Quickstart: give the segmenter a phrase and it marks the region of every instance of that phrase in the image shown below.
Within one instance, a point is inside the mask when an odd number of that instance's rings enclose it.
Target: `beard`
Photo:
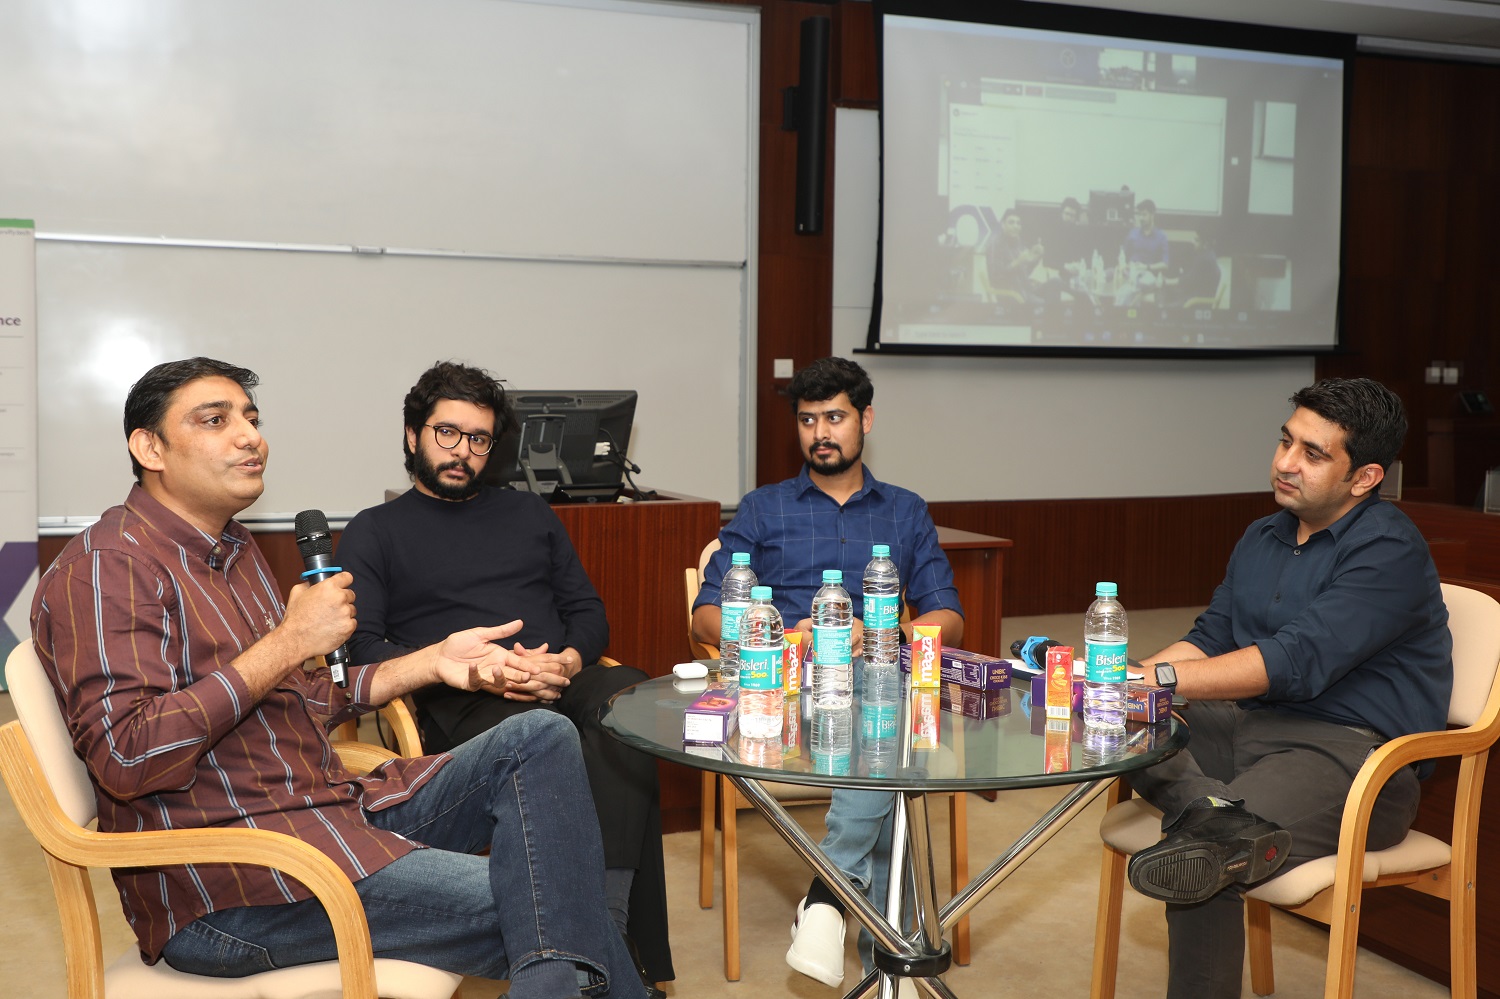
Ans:
[[[854,441],[853,453],[846,455],[837,443],[831,441],[819,442],[835,451],[834,457],[826,459],[820,459],[814,456],[817,445],[809,449],[805,456],[806,465],[811,470],[825,476],[836,476],[850,469],[862,457],[863,443],[863,433]]]
[[[481,487],[472,467],[464,459],[456,459],[435,465],[424,452],[419,451],[416,455],[416,465],[415,474],[419,482],[439,498],[454,501],[466,500],[478,494]],[[456,484],[444,480],[440,477],[441,473],[452,469],[462,469],[467,475],[466,481]]]

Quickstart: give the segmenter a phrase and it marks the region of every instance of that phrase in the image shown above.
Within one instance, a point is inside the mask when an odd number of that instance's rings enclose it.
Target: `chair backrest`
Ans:
[[[718,538],[714,538],[702,549],[698,563],[698,580],[700,587],[706,571],[706,567],[712,556],[720,549],[721,544]]]
[[[719,550],[720,542],[716,537],[702,549],[696,570],[687,567],[684,571],[688,640],[690,650],[696,658],[718,658],[718,647],[698,642],[692,635],[692,620],[693,606],[702,584],[707,565],[713,554]]]
[[[1487,718],[1492,722],[1500,712],[1500,686],[1496,685],[1497,668],[1500,664],[1500,602],[1480,591],[1451,583],[1442,583],[1442,593],[1449,615],[1449,627],[1453,642],[1454,685],[1449,710],[1449,723],[1463,726],[1471,726]]]
[[[87,768],[76,752],[53,688],[43,669],[32,642],[28,640],[20,643],[6,660],[5,675],[19,721],[39,760],[50,788],[67,816],[80,826],[87,826],[97,815],[97,801]]]

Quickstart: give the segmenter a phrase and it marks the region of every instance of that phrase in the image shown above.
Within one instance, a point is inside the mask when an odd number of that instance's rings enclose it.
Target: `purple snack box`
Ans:
[[[710,745],[725,743],[734,732],[738,721],[739,687],[714,684],[705,689],[685,710],[684,717],[683,739],[685,744]]]

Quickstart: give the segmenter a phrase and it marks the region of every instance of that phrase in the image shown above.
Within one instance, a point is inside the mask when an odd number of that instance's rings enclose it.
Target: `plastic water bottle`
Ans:
[[[731,559],[731,567],[724,577],[721,586],[721,626],[719,672],[721,680],[727,683],[737,682],[739,674],[739,617],[748,607],[751,600],[751,590],[757,583],[757,578],[750,566],[750,555],[745,552],[733,552]]]
[[[738,638],[740,659],[739,684],[740,688],[739,725],[742,740],[767,739],[780,740],[784,718],[784,692],[782,684],[782,668],[784,644],[784,629],[780,613],[771,601],[771,587],[755,586],[751,591],[752,602],[740,617]]]
[[[888,777],[896,761],[896,738],[899,703],[871,703],[868,667],[866,663],[865,693],[861,703],[861,756],[870,777]]]
[[[899,626],[900,608],[900,582],[896,566],[890,558],[890,550],[887,545],[877,544],[872,547],[872,558],[865,568],[863,580],[863,655],[867,678],[872,664],[898,669],[901,638]]]
[[[814,773],[833,775],[849,775],[852,752],[853,719],[851,707],[833,708],[823,708],[815,705],[812,714],[810,743]]]
[[[783,763],[785,749],[781,738],[747,738],[742,733],[738,745],[740,761],[752,766],[774,769],[780,768]]]
[[[842,571],[834,569],[823,571],[823,585],[814,596],[811,615],[814,635],[814,650],[816,665],[813,681],[813,708],[851,708],[853,696],[851,640],[852,632],[852,599],[842,584]]]
[[[1086,677],[1084,699],[1084,717],[1086,727],[1123,730],[1125,719],[1125,698],[1128,631],[1127,615],[1117,598],[1117,585],[1112,582],[1098,582],[1096,586],[1096,598],[1086,612],[1084,623]]]
[[[1126,739],[1123,727],[1119,729],[1086,726],[1082,737],[1082,764],[1088,767],[1101,766],[1111,763],[1123,756]]]

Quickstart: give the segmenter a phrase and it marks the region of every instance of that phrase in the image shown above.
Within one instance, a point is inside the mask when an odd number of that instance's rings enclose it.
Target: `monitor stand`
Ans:
[[[528,445],[526,453],[519,462],[525,477],[524,487],[527,491],[550,498],[561,486],[572,486],[572,480],[566,465],[560,461],[557,446],[549,443]]]

